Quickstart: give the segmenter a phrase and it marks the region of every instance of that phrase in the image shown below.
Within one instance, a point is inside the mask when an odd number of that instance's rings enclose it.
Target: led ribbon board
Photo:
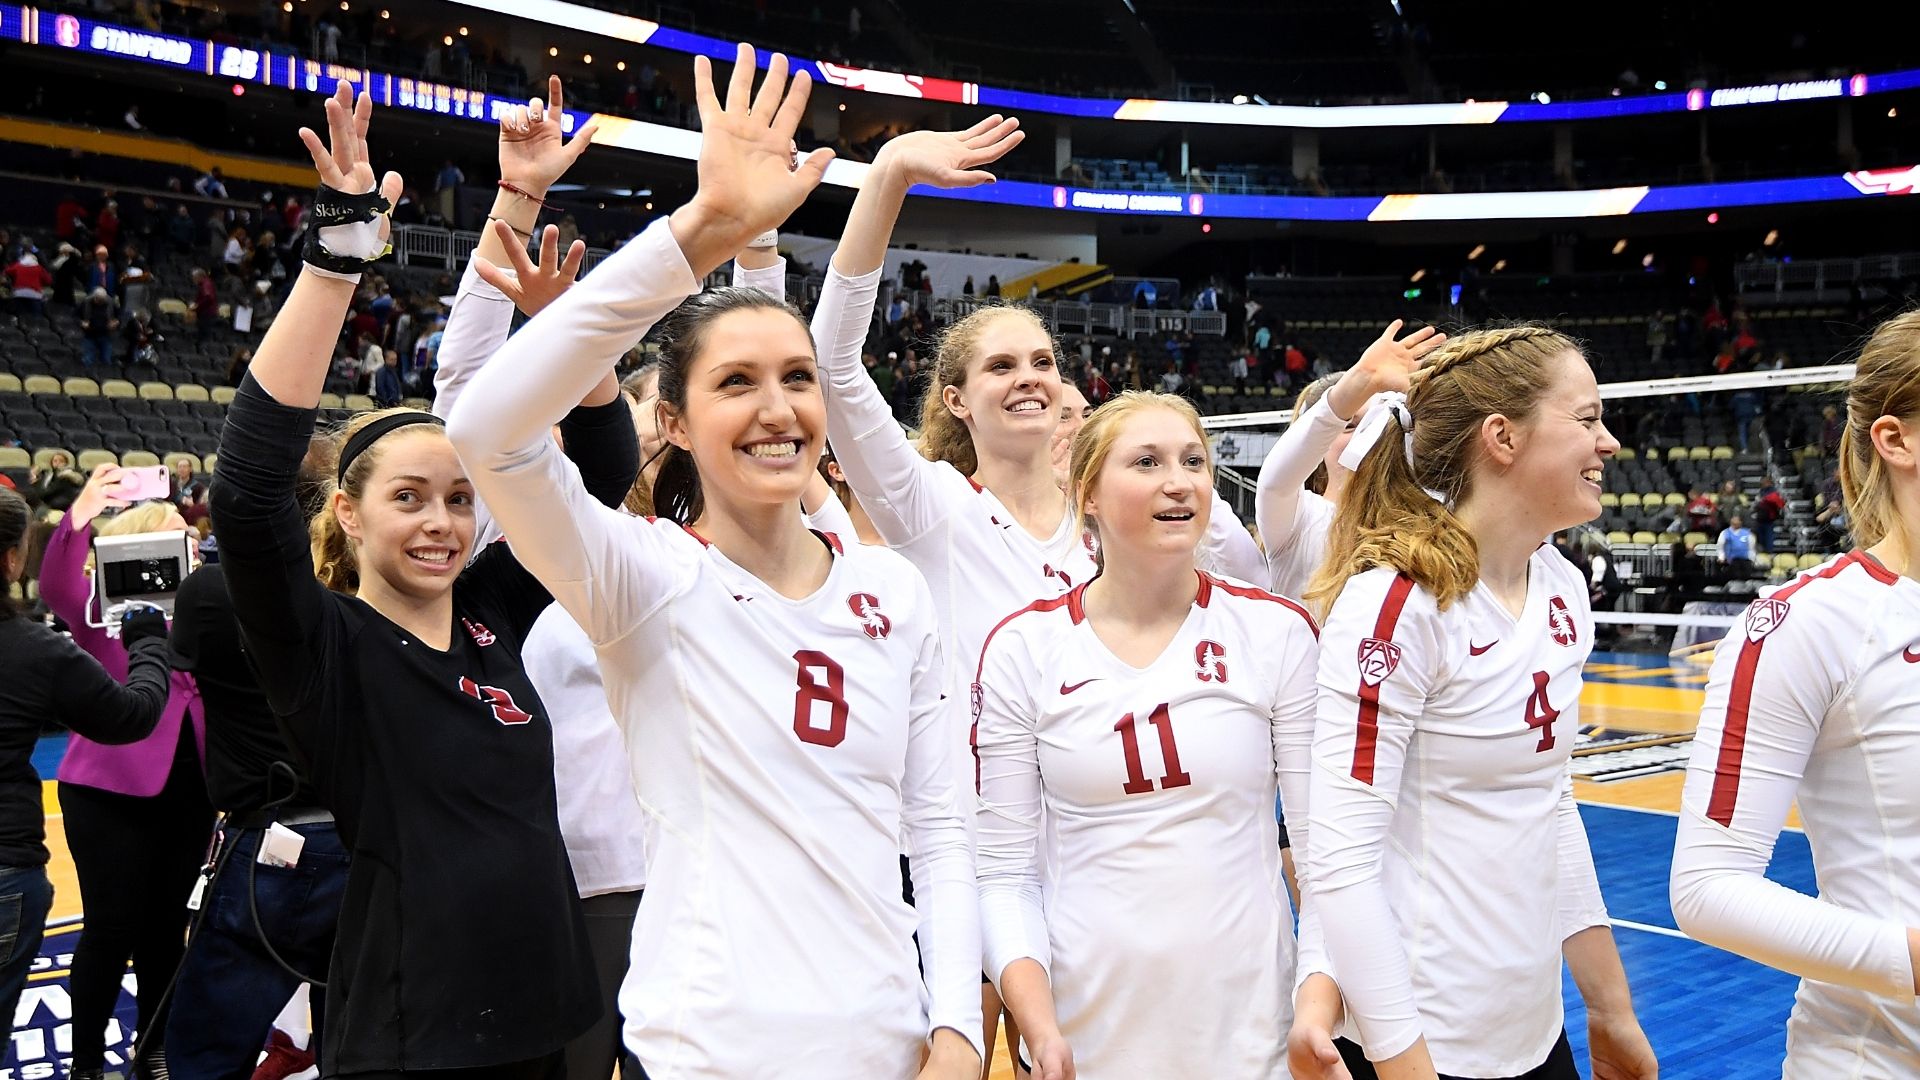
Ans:
[[[1920,185],[1920,165],[1816,177],[1663,187],[1640,186],[1589,190],[1336,197],[1117,191],[1011,180],[952,192],[917,186],[911,195],[1070,212],[1194,218],[1331,221],[1400,221],[1570,219],[1907,195]],[[286,54],[144,32],[65,14],[0,3],[0,38],[46,47],[94,54],[108,60],[147,63],[210,77],[330,95],[342,80],[366,91],[380,106],[492,124],[517,99]],[[701,136],[695,131],[601,113],[595,143],[687,161],[697,160]],[[595,11],[594,32],[620,31],[645,42],[675,41],[711,55],[733,56],[732,45],[624,16]],[[836,159],[826,173],[826,184],[859,188],[868,165]],[[900,75],[889,92],[930,89],[940,94],[967,93],[967,85]],[[513,0],[530,11],[585,10],[559,0]],[[567,109],[562,118],[563,130],[575,131],[595,114]]]

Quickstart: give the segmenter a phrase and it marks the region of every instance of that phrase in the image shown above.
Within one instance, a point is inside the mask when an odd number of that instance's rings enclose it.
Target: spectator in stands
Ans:
[[[120,274],[113,262],[109,248],[103,244],[94,246],[92,257],[87,263],[82,281],[83,287],[90,292],[96,289],[104,289],[117,295],[119,284]]]
[[[1180,394],[1184,388],[1186,380],[1179,370],[1177,363],[1174,359],[1170,358],[1166,361],[1165,367],[1159,378],[1158,388],[1161,392],[1171,394]]]
[[[380,408],[389,408],[399,405],[404,394],[399,365],[399,356],[397,352],[381,350],[379,346],[369,343],[368,348],[369,356],[380,356],[382,361],[372,376],[371,396]]]
[[[1254,328],[1252,339],[1252,345],[1259,365],[1263,367],[1270,366],[1272,358],[1272,328],[1263,321]]]
[[[1816,541],[1821,550],[1833,551],[1842,549],[1848,544],[1848,526],[1845,506],[1837,474],[1830,476],[1824,481],[1821,494],[1821,506],[1814,519],[1819,528],[1819,535]]]
[[[1758,551],[1764,554],[1774,551],[1774,533],[1777,522],[1784,516],[1787,507],[1786,500],[1770,477],[1764,482],[1753,508],[1754,529]]]
[[[81,293],[80,284],[85,265],[85,261],[78,249],[71,244],[63,242],[58,245],[52,265],[52,290],[48,299],[67,307],[77,307]]]
[[[873,378],[883,398],[891,402],[893,398],[894,385],[897,375],[897,353],[887,352],[885,363],[880,363],[872,353],[866,353],[863,357],[863,363]]]
[[[1291,342],[1286,345],[1284,353],[1284,372],[1285,384],[1290,390],[1302,387],[1312,379],[1309,357],[1297,342]]]
[[[192,271],[191,278],[194,288],[193,309],[195,314],[196,336],[202,343],[211,337],[218,315],[219,304],[217,286],[209,273],[204,268],[196,267]]]
[[[973,276],[970,274],[965,277],[962,289],[962,296],[972,297],[975,293],[975,286]]]
[[[37,620],[23,617],[7,593],[21,581],[27,565],[31,515],[26,501],[9,489],[0,491],[0,651],[9,657],[9,676],[0,682],[0,793],[0,907],[7,910],[13,933],[0,957],[0,1013],[11,1025],[20,994],[36,958],[54,891],[44,868],[50,859],[45,840],[42,782],[31,759],[44,724],[52,720],[101,745],[144,739],[152,731],[169,699],[165,619],[154,608],[136,608],[122,624],[120,642],[126,655],[124,687],[71,640]]]
[[[1664,360],[1669,340],[1668,317],[1665,311],[1661,309],[1656,311],[1649,319],[1646,328],[1645,340],[1650,363],[1657,371]]]
[[[452,228],[457,227],[456,217],[458,189],[465,181],[464,174],[451,159],[446,159],[436,176],[434,189],[436,196],[438,213],[446,227]]]
[[[1746,516],[1752,501],[1739,490],[1737,481],[1731,478],[1724,480],[1715,497],[1715,503],[1719,516],[1723,521],[1735,514]]]
[[[151,309],[152,280],[146,268],[129,261],[120,276],[117,290],[122,302],[123,309],[129,312]],[[129,253],[133,249],[129,245]]]
[[[1719,527],[1719,516],[1712,498],[1696,486],[1688,489],[1687,500],[1684,509],[1688,531],[1713,532]]]
[[[190,209],[186,203],[178,203],[173,214],[167,221],[167,236],[176,255],[185,255],[191,253],[194,224]]]
[[[1753,386],[1735,391],[1732,397],[1732,407],[1739,453],[1745,454],[1749,452],[1751,439],[1757,424],[1763,419],[1765,408],[1763,391]],[[1766,435],[1763,427],[1761,434]]]
[[[83,333],[83,363],[89,367],[109,364],[114,360],[112,338],[119,325],[117,314],[117,302],[104,286],[93,288],[81,310]]]
[[[86,480],[74,469],[73,459],[64,451],[56,450],[48,458],[45,466],[36,466],[30,470],[26,497],[36,506],[44,509],[64,512],[70,507]]]
[[[229,274],[238,275],[242,272],[249,247],[247,230],[242,227],[235,227],[228,233],[222,249],[221,260]]]
[[[985,290],[985,297],[993,299],[998,299],[1002,297],[1001,287],[996,275],[990,274],[987,283]]]
[[[1824,457],[1831,458],[1836,454],[1840,445],[1843,427],[1837,408],[1830,404],[1823,407],[1821,411],[1822,421],[1820,432],[1820,448]]]
[[[192,186],[195,192],[204,197],[214,199],[229,199],[222,172],[218,166],[214,166],[197,178]]]
[[[121,226],[118,203],[115,199],[107,198],[95,218],[94,238],[97,244],[111,250],[118,244]]]
[[[133,309],[122,323],[121,333],[126,347],[126,363],[154,366],[158,363],[157,345],[164,339],[151,322],[151,313],[145,308]]]
[[[87,237],[88,214],[84,206],[73,193],[66,193],[56,207],[54,218],[55,234],[58,240],[67,241],[77,245],[84,243]]]
[[[1729,517],[1727,527],[1721,531],[1717,539],[1717,546],[1721,562],[1735,575],[1743,576],[1750,571],[1754,553],[1755,537],[1752,531],[1745,527],[1742,516],[1736,513]]]
[[[244,346],[236,346],[233,351],[224,381],[225,385],[237,388],[243,379],[251,363],[253,355],[252,350]]]
[[[12,291],[13,309],[17,315],[43,316],[45,309],[45,294],[54,284],[53,275],[41,265],[37,257],[30,253],[23,255],[15,262],[5,268],[4,275]]]

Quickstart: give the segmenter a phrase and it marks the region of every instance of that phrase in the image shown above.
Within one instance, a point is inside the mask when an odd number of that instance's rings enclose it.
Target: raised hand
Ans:
[[[106,510],[120,510],[132,504],[117,494],[124,469],[114,464],[103,463],[95,467],[86,483],[69,508],[68,523],[75,532],[87,528],[93,520]]]
[[[995,181],[994,175],[979,168],[1003,157],[1025,140],[1017,119],[994,114],[965,130],[945,132],[915,131],[899,135],[885,144],[874,161],[874,170],[889,173],[909,185],[922,184],[945,189],[972,187]]]
[[[1374,394],[1389,391],[1405,392],[1409,387],[1411,374],[1418,368],[1425,355],[1445,342],[1448,336],[1431,325],[1395,340],[1405,323],[1397,319],[1386,327],[1381,336],[1368,346],[1357,363],[1328,391],[1327,398],[1336,415],[1349,419],[1357,417]]]
[[[539,264],[533,263],[505,221],[493,221],[489,227],[505,249],[514,273],[510,274],[480,254],[474,255],[474,268],[481,278],[507,296],[521,313],[530,317],[551,304],[577,280],[586,251],[586,243],[575,239],[562,259],[558,251],[558,226],[549,225],[542,231]]]
[[[329,139],[324,143],[311,128],[299,128],[299,137],[308,150],[322,184],[346,194],[363,194],[375,189],[375,174],[370,163],[367,137],[372,111],[371,98],[363,92],[355,101],[350,83],[342,81],[324,106],[329,130]],[[401,195],[403,182],[399,173],[389,171],[379,182],[380,193],[391,203]],[[390,234],[391,223],[383,216],[377,224],[382,241]]]
[[[538,198],[543,197],[550,186],[557,182],[590,145],[598,126],[598,119],[590,120],[567,141],[563,134],[564,96],[561,78],[549,76],[547,100],[532,99],[526,106],[517,106],[504,111],[500,119],[498,155],[501,180]]]
[[[697,167],[699,188],[692,202],[673,215],[673,231],[697,276],[703,276],[754,236],[783,222],[821,182],[833,151],[817,149],[794,166],[793,142],[810,94],[810,75],[803,70],[788,83],[788,59],[776,52],[757,94],[754,90],[755,54],[752,45],[741,43],[724,103],[715,94],[710,60],[703,56],[695,59],[695,93],[703,137]]]

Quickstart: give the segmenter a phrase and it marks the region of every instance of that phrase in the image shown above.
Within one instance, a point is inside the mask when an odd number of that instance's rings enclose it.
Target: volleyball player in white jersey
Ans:
[[[1254,517],[1266,550],[1267,574],[1258,579],[1279,595],[1301,597],[1325,556],[1336,504],[1353,472],[1337,464],[1351,432],[1375,394],[1390,391],[1404,392],[1421,357],[1446,341],[1446,335],[1429,325],[1396,341],[1403,322],[1395,319],[1347,372],[1310,383],[1297,397],[1294,419],[1267,453],[1258,475]],[[1307,490],[1310,477],[1324,468],[1325,483],[1321,491]]]
[[[1541,537],[1597,516],[1601,473],[1618,446],[1603,424],[1594,376],[1573,341],[1544,327],[1520,327],[1464,334],[1430,355],[1406,394],[1377,397],[1342,460],[1356,472],[1336,514],[1328,558],[1307,596],[1325,610],[1307,823],[1300,993],[1291,1056],[1296,1076],[1334,1075],[1330,977],[1352,1016],[1357,1044],[1343,1040],[1340,1052],[1355,1077],[1565,1078],[1577,1075],[1564,1035],[1559,972],[1563,954],[1587,1002],[1595,1073],[1602,1077],[1652,1077],[1657,1067],[1633,1012],[1572,793],[1568,763],[1578,726],[1581,668],[1593,644],[1585,583]],[[1324,956],[1312,937],[1313,915],[1324,934]]]
[[[714,290],[683,305],[707,271],[797,206],[821,177],[831,152],[817,151],[793,170],[789,142],[804,112],[809,80],[803,72],[787,93],[785,57],[775,56],[753,106],[754,55],[742,45],[724,106],[715,98],[708,61],[696,59],[695,85],[703,132],[695,200],[648,228],[512,338],[458,404],[449,431],[508,537],[593,641],[649,819],[648,894],[635,925],[631,968],[620,996],[627,1048],[653,1080],[736,1076],[972,1078],[980,1070],[977,899],[962,798],[954,782],[936,619],[924,582],[908,562],[883,549],[836,544],[804,527],[798,503],[827,435],[808,331],[789,307],[756,289]],[[674,520],[635,519],[582,501],[579,478],[546,437],[553,407],[569,385],[597,380],[645,331],[675,307],[661,372],[662,427],[672,445],[654,486],[655,505]],[[900,899],[897,851],[903,836],[911,846],[918,915]],[[555,365],[535,375],[527,360],[536,355]]]
[[[1787,1027],[1786,1078],[1852,1077],[1879,1080],[1920,1076],[1920,783],[1920,455],[1920,311],[1883,323],[1862,352],[1849,393],[1838,468],[1857,548],[1754,602],[1717,651],[1684,791],[1671,880],[1672,904],[1679,927],[1698,939],[1804,976]],[[1776,838],[1796,798],[1813,854],[1819,897],[1803,896],[1764,877]]]
[[[1173,395],[1131,392],[1098,409],[1075,442],[1070,493],[1078,516],[1099,539],[1104,572],[1093,581],[1004,618],[987,639],[973,688],[982,811],[977,820],[984,940],[989,969],[1020,1026],[1039,1080],[1175,1077],[1269,1078],[1287,1076],[1283,1032],[1290,1020],[1294,942],[1273,812],[1279,777],[1303,799],[1315,696],[1315,626],[1299,604],[1198,570],[1194,557],[1211,509],[1211,471],[1205,431],[1190,403]]]

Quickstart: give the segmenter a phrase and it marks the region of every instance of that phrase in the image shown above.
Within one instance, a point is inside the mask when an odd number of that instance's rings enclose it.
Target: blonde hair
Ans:
[[[1294,402],[1292,423],[1299,423],[1304,413],[1319,401],[1346,372],[1342,370],[1323,376],[1312,381],[1299,392]],[[1305,483],[1305,489],[1324,496],[1329,482],[1327,464],[1323,461],[1317,465]]]
[[[1428,354],[1426,364],[1413,374],[1406,402],[1413,421],[1412,465],[1405,450],[1404,430],[1397,419],[1389,419],[1379,440],[1358,466],[1335,513],[1326,561],[1316,572],[1304,598],[1324,618],[1350,578],[1373,567],[1392,567],[1431,593],[1442,609],[1469,593],[1479,578],[1477,542],[1450,509],[1470,493],[1473,461],[1482,422],[1494,413],[1524,423],[1557,376],[1551,359],[1579,347],[1573,339],[1547,327],[1525,325],[1465,333]]]
[[[1890,416],[1911,422],[1920,415],[1920,310],[1913,310],[1886,321],[1877,328],[1863,348],[1847,395],[1847,416],[1840,442],[1838,472],[1848,518],[1857,547],[1871,547],[1901,529],[1890,476],[1870,434],[1871,425],[1881,417]],[[1906,542],[1910,549],[1920,537],[1908,536]]]
[[[1092,487],[1110,455],[1127,422],[1135,416],[1150,409],[1162,409],[1173,412],[1190,424],[1203,447],[1207,447],[1209,483],[1211,489],[1212,457],[1204,426],[1193,404],[1181,396],[1151,391],[1124,391],[1097,408],[1074,437],[1068,473],[1068,498],[1078,530],[1099,539],[1098,522],[1087,514],[1087,504]],[[1094,548],[1095,563],[1105,567],[1098,544]]]
[[[169,517],[177,513],[177,509],[171,502],[155,500],[139,503],[122,510],[111,518],[94,524],[93,532],[97,536],[118,536],[160,531]]]
[[[969,364],[978,352],[980,338],[991,325],[1004,318],[1021,319],[1047,338],[1050,347],[1059,352],[1050,329],[1031,309],[1012,305],[990,305],[979,308],[950,325],[938,338],[933,358],[933,370],[921,404],[921,453],[930,460],[947,462],[964,475],[970,475],[978,469],[978,458],[969,429],[947,406],[944,397],[945,387],[965,388]]]
[[[390,432],[361,452],[348,467],[343,483],[336,482],[331,471],[319,483],[319,509],[309,521],[310,550],[316,577],[327,589],[349,595],[356,594],[361,582],[357,548],[341,525],[332,504],[332,496],[339,490],[358,502],[381,457],[381,443],[391,436]],[[353,435],[375,421],[390,416],[420,411],[399,407],[356,414],[334,435],[333,459],[337,461],[339,451]],[[444,437],[444,429],[436,425],[409,425],[407,432],[432,430]]]
[[[646,462],[642,462],[631,486],[623,501],[623,508],[632,514],[645,517],[654,517],[651,484],[648,480],[645,467]],[[620,384],[622,397],[627,403],[637,425],[640,418],[639,408],[642,400],[640,390],[648,376],[657,376],[657,367],[651,366],[622,379]]]

